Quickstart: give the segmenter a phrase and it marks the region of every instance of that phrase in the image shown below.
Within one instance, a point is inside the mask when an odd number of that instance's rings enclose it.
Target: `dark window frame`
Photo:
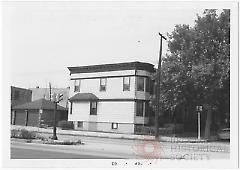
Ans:
[[[118,123],[112,123],[112,129],[118,129]],[[113,126],[116,125],[116,127]]]
[[[100,91],[106,91],[107,82],[107,78],[100,78]],[[105,80],[105,84],[102,84],[102,80]]]
[[[154,94],[154,82],[151,78],[150,81],[150,92],[149,92],[151,95]]]
[[[145,78],[143,77],[137,77],[137,91],[143,91],[144,93],[145,87]],[[138,86],[141,84],[139,84],[141,79],[142,81],[143,79],[143,87]]]
[[[81,81],[82,80],[78,79],[74,81],[74,92],[80,92],[80,87]]]
[[[90,115],[97,115],[97,101],[91,101],[90,104]],[[96,107],[94,108],[92,107],[94,102],[95,104],[96,102]]]
[[[145,102],[145,113],[144,117],[149,117],[151,109],[149,104],[149,100],[148,102]]]
[[[77,127],[79,128],[83,128],[83,121],[77,121]],[[79,126],[80,125],[82,126]]]
[[[72,108],[73,102],[70,102],[70,113],[72,116]]]
[[[144,80],[146,80],[145,87],[145,92],[151,93],[150,92],[150,81],[151,81],[149,77],[148,77]]]
[[[136,104],[136,116],[143,117],[144,115],[144,103],[146,102],[142,101],[137,101]],[[138,107],[141,106],[140,108]]]
[[[123,77],[123,91],[130,91],[130,86],[131,82],[129,81],[131,81],[130,78],[131,77]],[[126,80],[127,78],[129,83],[128,84],[125,82],[125,78]]]

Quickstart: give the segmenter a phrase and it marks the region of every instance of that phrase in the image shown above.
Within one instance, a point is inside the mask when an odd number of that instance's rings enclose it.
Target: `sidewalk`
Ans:
[[[121,139],[140,140],[153,140],[156,138],[153,136],[144,135],[126,134],[113,133],[99,132],[82,131],[70,130],[63,130],[59,128],[57,128],[57,134],[63,135],[82,136],[97,137],[106,138]],[[185,138],[175,137],[160,136],[159,141],[163,142],[182,143],[197,143],[208,142],[208,141],[203,139],[199,140],[197,138],[183,137]],[[49,129],[34,127],[25,126],[11,125],[11,130],[14,129],[19,130],[24,129],[41,133],[52,133],[53,130],[49,128]]]

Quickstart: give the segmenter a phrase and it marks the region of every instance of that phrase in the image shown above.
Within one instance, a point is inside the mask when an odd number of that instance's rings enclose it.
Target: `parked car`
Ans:
[[[219,134],[217,134],[219,139],[224,140],[230,140],[230,128],[223,128],[225,129],[221,129],[218,133]]]

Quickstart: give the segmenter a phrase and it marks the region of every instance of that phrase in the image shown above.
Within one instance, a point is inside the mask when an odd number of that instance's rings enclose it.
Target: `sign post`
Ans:
[[[202,106],[196,106],[196,110],[198,115],[198,140],[202,139],[201,138],[201,117],[200,117],[202,110]]]
[[[201,131],[200,133],[201,129],[200,131],[201,128],[200,117],[200,112],[198,112],[198,139],[199,141],[201,137],[200,135]]]

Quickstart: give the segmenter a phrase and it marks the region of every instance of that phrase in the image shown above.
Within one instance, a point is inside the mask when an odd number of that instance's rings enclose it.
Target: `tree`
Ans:
[[[229,90],[230,74],[230,10],[223,10],[219,16],[216,10],[205,10],[202,16],[197,16],[194,27],[190,27],[189,25],[177,25],[172,33],[168,34],[169,40],[168,42],[169,52],[163,60],[162,65],[161,102],[164,110],[180,105],[185,106],[185,110],[193,110],[197,104],[202,104],[204,107],[206,113],[207,111],[207,117],[205,125],[205,136],[207,139],[210,135],[210,131],[212,112],[214,109],[219,110],[224,107],[224,112],[229,112],[229,96],[230,88]]]

